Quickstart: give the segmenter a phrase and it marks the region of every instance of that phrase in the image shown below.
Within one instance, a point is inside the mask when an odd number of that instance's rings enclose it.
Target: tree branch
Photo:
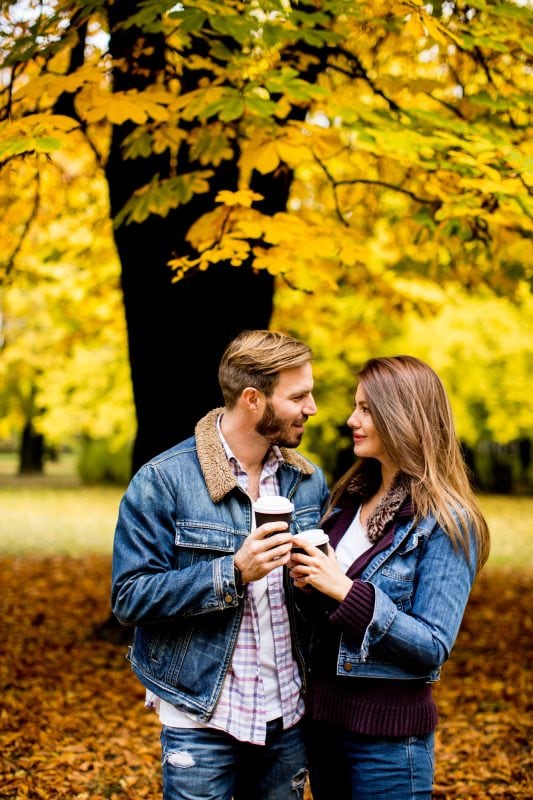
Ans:
[[[424,93],[434,101],[440,104],[446,108],[460,119],[464,121],[466,118],[464,114],[455,106],[451,103],[444,100],[435,97],[431,92]]]
[[[402,108],[393,100],[384,93],[374,82],[369,76],[361,61],[358,56],[342,48],[338,48],[338,52],[343,55],[353,66],[352,70],[348,70],[339,65],[329,63],[330,68],[348,76],[352,78],[358,78],[364,80],[370,87],[374,93],[382,98],[388,105],[390,109],[396,112],[402,112]]]
[[[323,161],[322,162],[314,152],[313,154],[313,158],[323,171],[332,187],[336,214],[342,224],[346,227],[350,228],[349,222],[345,218],[339,203],[338,197],[336,189],[337,189],[338,183],[333,177],[326,166]]]
[[[9,278],[15,263],[17,257],[21,250],[32,224],[39,209],[41,193],[40,188],[40,174],[38,168],[36,171],[36,189],[30,213],[23,225],[22,231],[18,241],[14,249],[7,260],[3,278],[0,282],[7,283],[7,279]]]
[[[432,200],[418,196],[412,191],[396,185],[377,179],[367,179],[357,178],[355,179],[336,181],[336,186],[355,184],[359,183],[364,184],[377,185],[399,192],[408,196],[416,202],[424,205],[428,205],[436,209],[440,207],[441,203],[439,200]]]

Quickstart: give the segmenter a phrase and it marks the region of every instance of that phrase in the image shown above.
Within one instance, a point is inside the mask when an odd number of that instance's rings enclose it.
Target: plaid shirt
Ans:
[[[222,688],[221,695],[209,724],[230,734],[239,740],[264,745],[268,718],[262,677],[259,669],[261,636],[257,604],[258,586],[253,582],[245,586],[243,617],[232,660]],[[285,603],[283,583],[283,567],[270,571],[266,577],[267,595],[269,603],[274,646],[274,653],[281,703],[281,714],[284,729],[291,727],[303,716],[304,708],[299,671],[292,654],[291,637],[288,615]],[[276,474],[282,459],[279,448],[273,446],[269,452],[260,477],[260,495],[279,495],[279,488]],[[246,491],[248,486],[248,475],[241,467],[221,433],[219,424],[218,429],[231,468],[239,485]]]
[[[226,732],[238,740],[261,745],[265,743],[267,722],[270,718],[260,666],[261,658],[261,633],[258,603],[268,602],[274,650],[275,670],[279,684],[279,712],[275,714],[282,717],[284,729],[290,728],[302,718],[304,709],[299,670],[292,653],[291,635],[283,588],[283,567],[272,570],[262,581],[249,583],[244,587],[243,616],[232,660],[223,684],[220,697],[210,721],[205,727],[212,727]],[[155,707],[163,723],[177,727],[203,727],[205,726],[148,691],[146,695],[146,707]],[[276,473],[283,459],[278,447],[273,446],[269,452],[260,476],[260,495],[279,495],[279,487]],[[231,451],[221,432],[219,416],[217,427],[231,469],[239,485],[247,492],[248,476]],[[266,596],[261,597],[266,588]]]

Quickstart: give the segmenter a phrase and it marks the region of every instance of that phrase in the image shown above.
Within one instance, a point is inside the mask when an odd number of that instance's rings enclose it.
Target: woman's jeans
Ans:
[[[434,734],[401,738],[386,738],[359,736],[337,726],[318,722],[308,722],[306,732],[310,781],[313,800],[431,800],[434,768]]]
[[[164,726],[161,733],[162,756],[163,800],[261,800],[303,800],[305,779],[307,774],[303,733],[301,724],[284,731],[280,719],[267,723],[267,738],[264,746],[240,742],[224,732],[208,728],[175,728]]]

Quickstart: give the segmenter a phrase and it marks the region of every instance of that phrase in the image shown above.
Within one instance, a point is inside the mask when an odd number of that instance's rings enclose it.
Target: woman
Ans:
[[[359,372],[354,411],[349,418],[357,461],[335,485],[322,526],[331,537],[328,556],[304,543],[306,554],[293,554],[290,573],[296,587],[306,590],[305,598],[317,622],[311,656],[307,702],[309,767],[313,800],[407,800],[431,797],[433,780],[433,738],[437,716],[431,688],[456,639],[474,577],[488,557],[489,531],[472,492],[456,437],[449,401],[440,379],[428,365],[412,356],[370,359]]]

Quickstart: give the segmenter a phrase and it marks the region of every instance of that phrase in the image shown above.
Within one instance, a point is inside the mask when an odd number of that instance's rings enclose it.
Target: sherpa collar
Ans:
[[[398,472],[394,479],[388,492],[382,499],[367,520],[367,534],[370,541],[374,543],[380,540],[384,534],[388,525],[395,517],[409,495],[410,485],[408,477],[403,472]],[[356,474],[346,488],[347,493],[360,496],[363,502],[373,494],[366,474]]]
[[[195,430],[198,457],[211,499],[216,503],[220,500],[238,485],[228,463],[224,448],[218,434],[216,422],[219,415],[224,412],[224,408],[220,407],[209,411],[197,424]],[[287,448],[280,448],[284,462],[298,469],[304,474],[309,475],[314,472],[314,466],[294,450]]]

